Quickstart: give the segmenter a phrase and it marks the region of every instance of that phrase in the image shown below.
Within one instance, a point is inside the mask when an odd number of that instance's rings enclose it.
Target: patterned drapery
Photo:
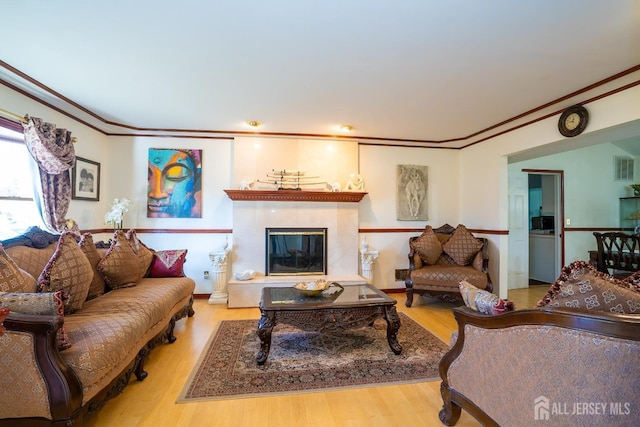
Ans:
[[[71,132],[64,129],[59,129],[53,124],[44,122],[38,118],[26,116],[27,123],[23,124],[26,146],[38,166],[39,171],[41,188],[37,195],[41,215],[46,226],[53,232],[62,233],[66,228],[66,222],[65,218],[71,199],[71,182],[70,169],[75,165],[75,153],[73,144],[71,140]]]

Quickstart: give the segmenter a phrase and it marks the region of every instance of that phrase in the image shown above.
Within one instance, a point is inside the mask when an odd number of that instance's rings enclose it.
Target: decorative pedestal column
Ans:
[[[361,267],[362,271],[362,275],[365,279],[368,284],[371,284],[373,280],[373,265],[378,257],[380,252],[378,251],[365,250],[360,252]]]
[[[227,284],[226,272],[227,266],[227,260],[228,250],[220,250],[209,253],[209,257],[212,262],[212,269],[211,276],[214,284],[212,285],[213,291],[208,301],[209,304],[226,304],[228,299]]]

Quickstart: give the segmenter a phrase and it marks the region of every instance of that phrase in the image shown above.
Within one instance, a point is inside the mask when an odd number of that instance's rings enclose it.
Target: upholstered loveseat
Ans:
[[[473,310],[471,304],[453,309],[459,330],[452,336],[453,346],[440,362],[441,390],[444,405],[439,418],[445,425],[455,425],[463,408],[486,426],[575,426],[640,426],[640,302],[640,272],[622,281],[597,271],[582,260],[568,265],[536,307],[493,315]]]
[[[422,235],[409,238],[409,270],[405,280],[406,290],[406,306],[411,308],[414,293],[431,297],[435,297],[448,301],[457,301],[461,299],[458,285],[460,281],[466,280],[479,288],[491,292],[493,288],[488,271],[489,259],[486,239],[473,236],[462,223],[455,228],[447,224],[435,229],[427,225]]]
[[[155,251],[146,247],[137,237],[134,231],[115,233],[108,249],[97,249],[90,234],[76,235],[68,232],[57,236],[31,229],[25,236],[5,242],[7,247],[0,247],[0,305],[12,310],[4,322],[5,331],[0,340],[0,425],[14,426],[27,425],[80,425],[87,415],[101,408],[107,400],[121,393],[134,372],[138,380],[145,379],[144,360],[149,351],[158,344],[176,341],[173,331],[176,320],[194,314],[192,309],[194,281],[184,276],[181,266],[185,261],[186,251]]]

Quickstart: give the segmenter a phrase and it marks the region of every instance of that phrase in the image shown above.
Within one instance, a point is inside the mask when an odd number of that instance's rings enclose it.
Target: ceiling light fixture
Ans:
[[[247,121],[246,124],[250,126],[255,128],[259,127],[262,123],[258,121]]]
[[[345,125],[341,125],[340,128],[341,130],[346,132],[350,132],[354,129],[352,125],[343,124]]]

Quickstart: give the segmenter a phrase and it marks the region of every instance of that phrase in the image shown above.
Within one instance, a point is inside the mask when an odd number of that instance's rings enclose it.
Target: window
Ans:
[[[24,142],[23,135],[16,131],[0,126],[0,151],[2,159],[0,165],[0,240],[17,236],[33,225],[45,228],[34,200],[32,171],[35,167]]]

